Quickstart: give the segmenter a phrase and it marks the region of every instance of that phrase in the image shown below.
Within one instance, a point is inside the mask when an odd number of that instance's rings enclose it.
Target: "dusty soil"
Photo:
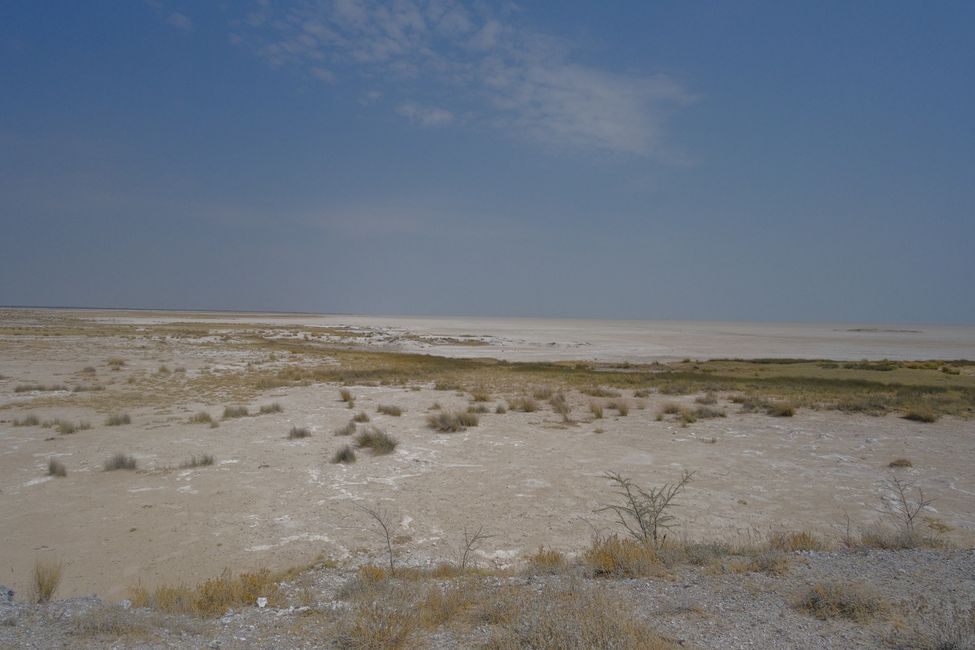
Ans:
[[[454,557],[463,529],[482,525],[493,536],[480,551],[482,564],[508,565],[542,544],[571,552],[586,545],[594,528],[611,529],[611,516],[593,511],[614,498],[604,471],[617,471],[649,486],[675,479],[684,468],[697,473],[680,503],[678,534],[694,538],[755,539],[776,528],[809,529],[834,538],[841,534],[848,516],[855,527],[878,519],[894,458],[909,458],[914,466],[895,471],[934,499],[925,520],[954,538],[967,539],[975,530],[975,439],[972,422],[948,417],[928,425],[892,417],[853,416],[829,411],[799,410],[792,419],[742,413],[722,395],[718,406],[729,415],[684,426],[656,415],[665,401],[692,404],[695,396],[625,395],[632,409],[625,418],[608,408],[603,419],[592,419],[589,403],[611,401],[570,392],[571,422],[565,423],[545,403],[537,413],[493,413],[513,395],[492,395],[479,425],[457,433],[436,433],[425,425],[435,401],[445,410],[466,410],[472,396],[427,385],[412,387],[354,386],[355,408],[351,411],[339,398],[339,385],[321,384],[271,389],[244,403],[253,412],[276,401],[283,412],[220,421],[218,428],[188,423],[189,415],[204,409],[217,419],[231,402],[188,396],[174,389],[190,377],[245,369],[248,363],[276,364],[264,354],[224,346],[219,337],[203,340],[43,335],[51,316],[8,311],[5,322],[38,327],[36,336],[4,336],[0,341],[0,528],[3,532],[0,581],[23,592],[36,559],[56,559],[66,563],[60,596],[97,595],[112,602],[123,598],[131,584],[193,583],[222,571],[298,565],[320,554],[354,563],[374,556],[382,545],[374,525],[356,506],[381,507],[395,513],[397,551],[404,560],[419,564]],[[353,465],[330,464],[332,453],[349,440],[332,434],[360,410],[400,442],[394,454],[375,457],[362,450]],[[59,406],[65,391],[20,391],[16,387],[32,384],[104,385],[90,406]],[[66,435],[41,426],[13,426],[30,413],[42,419],[88,420],[93,428]],[[138,470],[102,471],[103,462],[117,451],[136,457]],[[481,351],[481,344],[456,344],[456,336],[482,334],[459,326],[442,331],[446,346]],[[106,427],[114,395],[132,423]],[[201,453],[215,456],[215,465],[183,470],[178,465]],[[49,458],[61,460],[68,471],[64,479],[46,476]],[[139,406],[138,394],[169,395],[180,395],[179,400],[153,399],[154,406]],[[287,433],[293,426],[309,428],[311,437],[288,441]],[[400,418],[376,413],[380,403],[402,407]],[[119,372],[106,365],[111,356],[127,359]],[[124,316],[96,313],[89,317],[107,320]],[[722,356],[745,356],[730,348]]]

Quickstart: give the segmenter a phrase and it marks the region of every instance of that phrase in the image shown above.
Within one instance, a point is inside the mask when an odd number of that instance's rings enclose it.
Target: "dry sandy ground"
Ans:
[[[281,413],[222,421],[218,428],[186,423],[190,414],[204,407],[218,417],[225,404],[184,402],[151,408],[127,408],[132,424],[107,428],[104,412],[31,406],[49,393],[14,393],[15,386],[27,382],[76,382],[82,366],[97,365],[98,379],[119,390],[128,374],[156,369],[161,361],[194,375],[203,367],[239,367],[249,359],[222,350],[218,342],[195,346],[130,340],[40,339],[26,346],[22,337],[0,344],[0,405],[12,406],[0,411],[0,582],[23,590],[35,559],[50,558],[66,562],[61,596],[95,593],[110,600],[123,598],[129,585],[198,581],[228,567],[237,570],[298,565],[321,553],[337,559],[364,559],[382,547],[376,529],[356,505],[386,508],[396,516],[399,556],[420,563],[454,556],[464,528],[481,525],[493,536],[483,547],[481,561],[505,564],[545,544],[571,552],[587,544],[593,527],[612,527],[610,516],[592,512],[614,498],[603,472],[613,469],[650,486],[676,478],[684,468],[697,473],[680,506],[681,533],[697,538],[755,537],[775,528],[806,528],[838,537],[846,515],[857,525],[876,519],[891,460],[906,456],[914,465],[899,474],[921,485],[935,501],[927,515],[965,534],[975,533],[975,438],[971,422],[948,417],[931,424],[801,409],[793,419],[739,414],[736,406],[721,400],[730,416],[683,426],[655,418],[661,404],[676,398],[655,395],[643,400],[628,396],[634,408],[624,418],[607,409],[605,419],[592,421],[588,395],[570,394],[573,424],[564,424],[547,406],[537,413],[492,412],[505,396],[495,396],[478,427],[446,435],[428,430],[424,419],[435,401],[447,410],[467,408],[469,395],[423,388],[355,387],[356,407],[352,412],[338,398],[338,386],[325,384],[270,390],[247,404],[253,413],[260,404],[280,403]],[[333,465],[328,459],[347,440],[332,434],[360,410],[401,442],[393,455],[373,457],[365,451],[354,465]],[[27,414],[90,421],[94,428],[64,436],[43,427],[14,427],[12,421]],[[102,463],[116,451],[136,456],[138,471],[102,472]],[[180,470],[179,464],[196,454],[214,454],[215,466]],[[56,479],[45,476],[49,457],[64,462],[68,477]],[[125,370],[113,374],[104,364],[111,355],[129,359]],[[401,418],[376,414],[378,404],[393,404],[405,410]],[[291,426],[307,427],[313,434],[304,440],[287,440]],[[719,356],[746,356],[731,348]],[[675,399],[692,404],[694,395]]]

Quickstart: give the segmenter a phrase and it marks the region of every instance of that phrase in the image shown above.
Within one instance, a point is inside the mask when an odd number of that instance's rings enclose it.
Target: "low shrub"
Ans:
[[[365,423],[370,421],[369,415],[365,411],[361,411],[352,418],[353,422],[360,423]]]
[[[204,411],[199,411],[191,416],[188,421],[192,424],[212,424],[213,420],[211,416],[208,412]]]
[[[392,405],[378,405],[377,412],[384,415],[395,416],[397,417],[402,415],[402,410],[400,407]]]
[[[134,457],[120,453],[119,452],[104,462],[104,471],[125,470],[135,470],[137,467],[137,462]]]
[[[356,435],[354,439],[355,446],[359,448],[368,448],[372,450],[373,455],[383,455],[392,453],[398,445],[398,441],[377,427],[370,426],[365,428]]]
[[[427,417],[427,423],[428,427],[440,432],[457,432],[466,430],[467,427],[478,426],[479,419],[476,413],[464,412],[442,412],[429,414]]]
[[[306,428],[301,428],[293,426],[290,431],[287,437],[290,440],[301,439],[306,438],[311,436],[310,431]]]
[[[213,465],[215,461],[214,455],[204,454],[199,457],[195,455],[191,457],[188,461],[183,462],[179,467],[183,469],[189,469]]]
[[[641,542],[614,534],[607,536],[596,536],[583,556],[585,564],[596,576],[622,578],[646,577],[660,574],[661,568],[656,552],[651,544]]]
[[[331,461],[334,465],[340,463],[345,464],[354,463],[356,460],[355,450],[349,445],[344,445],[338,449],[332,457]]]
[[[131,417],[127,414],[115,414],[110,416],[106,419],[105,426],[116,426],[127,425],[131,423]]]
[[[348,436],[353,435],[356,431],[356,425],[354,421],[350,421],[345,425],[335,431],[334,436]]]
[[[862,623],[868,622],[878,616],[886,613],[889,609],[887,602],[872,591],[860,584],[837,582],[828,582],[814,585],[801,594],[796,600],[795,607],[800,610],[822,620],[837,618],[843,618]]]
[[[65,477],[67,472],[64,464],[57,460],[58,459],[50,458],[48,465],[48,475],[56,477]]]
[[[259,414],[268,414],[279,413],[283,411],[283,407],[279,403],[275,402],[270,404],[259,406]]]
[[[228,419],[245,417],[249,415],[248,407],[242,406],[232,406],[230,407],[225,407],[223,414],[223,419]]]

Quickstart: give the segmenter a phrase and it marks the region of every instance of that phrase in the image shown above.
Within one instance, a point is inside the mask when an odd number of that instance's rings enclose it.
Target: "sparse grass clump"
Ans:
[[[199,456],[194,455],[188,460],[179,465],[181,469],[191,469],[201,467],[210,466],[214,464],[215,460],[214,456],[209,454],[203,454]]]
[[[373,426],[366,427],[356,435],[354,439],[355,446],[359,448],[368,448],[372,450],[373,455],[383,455],[392,453],[399,444],[397,440],[380,429]]]
[[[20,384],[15,387],[14,392],[16,393],[33,392],[45,392],[66,391],[68,390],[67,386],[60,384],[51,384],[47,385],[41,384]]]
[[[361,411],[352,418],[353,422],[360,423],[365,423],[370,421],[369,415],[365,411]]]
[[[283,412],[283,407],[279,403],[275,402],[274,403],[263,405],[259,407],[259,414],[263,415],[267,414],[271,414]]]
[[[503,404],[499,403],[496,407],[495,409],[495,413],[498,414],[503,414],[507,413],[507,407]]]
[[[125,470],[135,470],[137,467],[137,462],[134,457],[120,453],[119,452],[104,462],[104,471]]]
[[[340,401],[341,401],[347,404],[349,408],[353,408],[354,406],[355,399],[351,392],[348,388],[341,388],[339,391]]]
[[[306,428],[301,428],[293,426],[290,431],[287,437],[290,440],[301,439],[306,438],[311,436],[310,431]]]
[[[340,463],[345,464],[354,463],[356,460],[355,452],[351,445],[344,445],[338,449],[332,457],[331,463],[338,464]]]
[[[430,428],[440,432],[456,432],[463,431],[468,427],[478,426],[479,419],[476,413],[466,412],[442,412],[429,414],[427,417],[427,424]]]
[[[537,552],[529,556],[526,560],[525,572],[530,575],[552,575],[559,574],[566,570],[568,562],[564,554],[553,549],[546,549],[541,545]]]
[[[490,650],[518,650],[529,648],[536,650],[579,650],[591,648],[612,648],[622,650],[677,650],[680,646],[665,639],[648,627],[615,598],[598,588],[565,588],[545,586],[540,593],[526,594],[515,602],[508,604],[510,620],[501,620],[484,647]]]
[[[586,566],[598,577],[631,578],[657,575],[661,574],[661,566],[656,551],[650,543],[620,537],[614,534],[607,536],[596,536],[584,554],[583,558]]]
[[[604,387],[596,385],[597,386],[591,386],[580,389],[583,394],[593,397],[610,398],[617,398],[621,396],[619,391],[608,389]]]
[[[225,407],[223,414],[223,419],[229,419],[247,417],[249,414],[248,408],[244,406],[231,406],[229,407]]]
[[[50,601],[56,592],[61,582],[63,570],[63,564],[59,562],[37,560],[34,565],[31,587],[31,600],[36,603],[45,603]]]
[[[486,414],[490,412],[488,406],[484,404],[470,404],[466,410],[468,413],[475,414]]]
[[[50,458],[48,464],[48,475],[55,477],[65,477],[67,472],[64,464],[57,460],[58,459]]]
[[[122,358],[116,357],[112,357],[107,360],[107,365],[114,371],[118,371],[126,365],[126,360]]]
[[[829,582],[814,585],[798,597],[795,604],[796,608],[822,620],[837,618],[844,618],[863,624],[889,611],[889,606],[886,601],[871,590],[860,584],[836,582]]]
[[[538,410],[538,405],[535,399],[529,396],[521,396],[509,400],[509,407],[511,410],[525,412],[534,412]]]
[[[824,540],[812,533],[804,530],[796,532],[780,531],[776,531],[770,534],[768,541],[768,548],[774,551],[790,552],[801,551],[826,551],[830,550],[830,545]]]
[[[620,417],[626,417],[629,413],[629,406],[628,402],[624,399],[619,399],[611,401],[606,405],[610,408],[616,410]]]
[[[702,396],[695,398],[695,402],[702,405],[714,405],[717,403],[717,399],[714,394],[709,392]]]
[[[908,409],[902,417],[907,420],[925,423],[933,423],[938,419],[938,415],[928,406],[918,406]]]
[[[537,400],[548,400],[553,396],[554,392],[553,388],[550,386],[540,386],[542,387],[537,387],[532,390],[532,396]]]
[[[189,419],[190,424],[213,424],[214,422],[211,416],[208,412],[204,411],[200,411],[192,415]]]
[[[109,416],[106,420],[105,425],[108,426],[116,426],[127,425],[131,423],[131,419],[130,414],[124,413],[122,414],[114,414]]]
[[[356,425],[354,421],[350,421],[345,425],[335,431],[334,436],[348,436],[353,435],[356,431]]]
[[[783,402],[773,402],[767,407],[766,412],[769,415],[775,417],[792,417],[795,413],[795,408],[790,402]]]
[[[221,615],[229,608],[253,607],[259,597],[267,598],[270,607],[280,607],[286,604],[285,599],[278,586],[276,576],[266,569],[253,573],[244,573],[234,578],[228,569],[219,577],[208,580],[194,589],[183,586],[162,586],[150,591],[142,587],[136,587],[131,590],[130,599],[134,608],[146,607],[174,614],[191,614],[208,617]]]
[[[897,458],[889,463],[889,468],[909,468],[913,467],[912,460],[905,458]]]
[[[30,414],[21,419],[15,419],[13,422],[13,426],[18,427],[39,426],[41,422],[37,415]]]
[[[57,430],[59,434],[66,435],[74,434],[76,432],[90,429],[91,425],[86,421],[80,421],[76,424],[66,420],[57,419],[50,423],[50,425]]]
[[[402,410],[400,407],[392,405],[378,405],[377,412],[384,415],[395,416],[397,417],[402,415]]]
[[[558,393],[550,398],[549,402],[554,412],[562,417],[563,422],[570,422],[570,417],[571,409],[563,393]]]
[[[474,402],[487,402],[491,400],[491,396],[489,392],[483,388],[479,388],[471,391],[471,397]]]
[[[596,402],[591,402],[589,406],[592,414],[595,419],[603,419],[604,410],[602,405]]]

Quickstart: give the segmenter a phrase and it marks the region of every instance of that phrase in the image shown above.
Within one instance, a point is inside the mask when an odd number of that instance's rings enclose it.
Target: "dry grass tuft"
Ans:
[[[695,398],[695,402],[702,405],[707,405],[709,406],[717,404],[717,398],[713,393],[709,392],[700,397]]]
[[[354,421],[350,421],[345,425],[335,431],[334,436],[348,436],[353,435],[356,431],[356,425]]]
[[[134,457],[120,453],[119,452],[104,462],[104,471],[127,470],[135,470],[137,467],[137,462]]]
[[[43,560],[37,560],[34,565],[30,590],[30,596],[32,601],[36,603],[45,603],[50,601],[56,592],[61,582],[63,571],[63,563]]]
[[[487,390],[482,388],[478,388],[471,391],[471,397],[474,402],[486,402],[491,401],[491,395]]]
[[[131,419],[130,414],[124,413],[122,414],[115,414],[110,416],[106,419],[105,426],[116,426],[127,425],[131,423]]]
[[[803,530],[798,532],[780,531],[775,531],[770,534],[768,541],[768,548],[775,551],[789,552],[802,551],[828,551],[831,547],[825,540],[808,531]]]
[[[67,473],[65,465],[56,459],[50,458],[48,465],[48,475],[56,477],[65,477]]]
[[[820,619],[844,618],[860,623],[865,623],[888,612],[890,608],[885,600],[862,584],[835,582],[815,584],[797,598],[795,604],[796,608]]]
[[[356,423],[365,423],[370,421],[369,415],[365,411],[361,411],[353,417],[352,421]]]
[[[534,412],[538,410],[538,404],[535,399],[529,396],[520,396],[512,399],[508,401],[508,405],[511,410],[525,412]]]
[[[384,415],[397,416],[395,417],[401,416],[403,411],[400,407],[392,405],[378,405],[377,412]]]
[[[503,414],[507,413],[507,407],[503,404],[499,403],[496,407],[495,409],[495,413],[498,414]]]
[[[477,426],[479,422],[478,414],[470,412],[442,412],[429,414],[427,417],[427,424],[430,428],[440,432],[457,432],[466,430],[467,427]]]
[[[190,614],[208,617],[222,615],[228,608],[253,607],[259,597],[267,598],[269,606],[280,607],[287,605],[277,583],[279,577],[266,570],[241,574],[234,579],[228,569],[221,576],[206,581],[195,588],[190,588],[183,586],[161,586],[151,591],[140,586],[132,589],[130,599],[134,608],[146,607],[169,613],[180,614]]]
[[[795,413],[795,408],[790,402],[773,402],[767,407],[766,412],[769,415],[775,417],[792,417]]]
[[[629,406],[628,402],[624,399],[619,399],[611,401],[607,404],[608,407],[617,411],[619,416],[624,417],[629,414]]]
[[[340,463],[345,464],[354,463],[356,460],[355,450],[349,445],[344,445],[338,449],[332,457],[331,461],[334,465]]]
[[[547,400],[551,398],[554,393],[554,389],[550,386],[540,386],[542,387],[537,387],[532,390],[532,396],[537,400]]]
[[[537,552],[527,557],[526,562],[525,572],[530,575],[552,575],[559,574],[565,571],[568,565],[567,559],[561,552],[551,549],[546,550],[543,546],[540,546]]]
[[[279,403],[275,402],[270,404],[259,406],[259,414],[270,414],[283,412],[283,407]]]
[[[663,571],[657,555],[652,545],[613,534],[608,536],[595,536],[590,546],[585,552],[583,558],[586,566],[590,568],[595,576],[621,578],[643,577],[660,575]]]
[[[513,609],[513,620],[497,627],[485,646],[490,650],[518,650],[529,648],[536,650],[579,650],[591,648],[612,648],[622,650],[677,650],[680,646],[665,639],[649,628],[615,598],[600,588],[555,587],[546,585],[536,594],[525,593],[517,600]]]
[[[341,388],[339,391],[340,400],[348,404],[354,404],[354,397],[349,389],[345,388]],[[352,408],[352,406],[349,407]]]
[[[913,467],[912,461],[906,458],[899,458],[890,462],[888,466],[891,468],[909,468]]]
[[[200,411],[192,415],[189,419],[190,424],[213,424],[214,422],[211,416],[208,412],[204,411]]]
[[[245,417],[249,415],[248,407],[242,406],[233,406],[231,407],[225,407],[223,414],[223,419],[229,419]]]
[[[311,436],[310,431],[306,428],[301,428],[293,426],[290,431],[287,437],[290,440],[301,439],[306,438]]]
[[[594,419],[602,419],[604,414],[604,410],[602,405],[596,402],[591,402],[589,406],[590,410],[593,415]]]
[[[210,466],[214,464],[215,460],[214,456],[209,454],[203,454],[200,456],[193,455],[188,461],[183,462],[180,466],[181,469],[190,469],[207,466]]]
[[[938,419],[938,415],[928,406],[917,406],[907,410],[902,417],[907,420],[925,423],[933,423]]]
[[[37,415],[30,414],[21,419],[15,419],[13,422],[13,426],[18,427],[39,426],[41,422]]]
[[[359,448],[368,448],[372,450],[373,455],[383,455],[392,453],[398,445],[398,441],[377,427],[370,426],[365,428],[356,435],[354,439],[355,446]]]

